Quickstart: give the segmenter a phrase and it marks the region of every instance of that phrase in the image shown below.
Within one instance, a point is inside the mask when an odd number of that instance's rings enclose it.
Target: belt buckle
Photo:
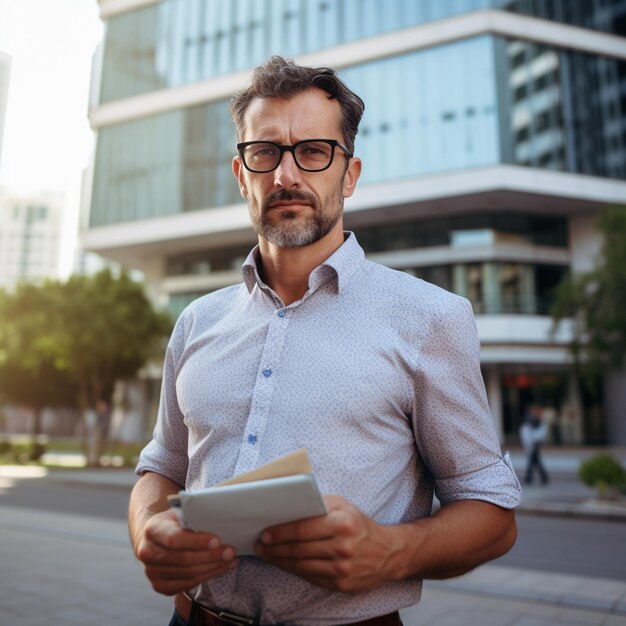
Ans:
[[[256,623],[254,619],[243,616],[225,611],[218,611],[217,613],[220,620],[235,626],[252,626]]]

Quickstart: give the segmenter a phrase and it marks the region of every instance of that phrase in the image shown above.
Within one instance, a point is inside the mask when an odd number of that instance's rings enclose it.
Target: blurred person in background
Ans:
[[[532,405],[527,412],[520,428],[520,439],[527,458],[527,467],[524,480],[525,484],[532,484],[534,477],[534,472],[537,468],[542,485],[546,485],[549,481],[549,477],[541,458],[541,450],[542,444],[547,440],[547,426],[543,418],[541,406],[536,405]]]

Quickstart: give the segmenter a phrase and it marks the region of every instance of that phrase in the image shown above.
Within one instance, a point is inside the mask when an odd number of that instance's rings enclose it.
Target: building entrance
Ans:
[[[528,370],[504,371],[501,375],[503,429],[506,443],[519,443],[519,428],[526,414],[533,405],[540,407],[549,432],[548,443],[556,445],[574,442],[575,435],[572,431],[571,425],[567,422],[571,417],[567,411],[570,404],[568,390],[569,372],[561,370],[547,371]]]

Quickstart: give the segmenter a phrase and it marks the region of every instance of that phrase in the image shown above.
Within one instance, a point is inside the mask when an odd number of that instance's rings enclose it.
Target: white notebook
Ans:
[[[223,544],[232,545],[238,555],[254,554],[254,546],[263,530],[272,525],[325,514],[326,509],[310,466],[306,450],[300,450],[250,472],[213,487],[192,491],[182,491],[168,498],[183,526],[195,531],[209,531],[219,536]],[[306,470],[298,473],[290,473],[299,470]]]

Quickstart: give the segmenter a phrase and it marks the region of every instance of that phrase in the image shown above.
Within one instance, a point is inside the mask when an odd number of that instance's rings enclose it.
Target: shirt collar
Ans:
[[[309,277],[309,292],[313,291],[332,279],[336,279],[337,290],[338,294],[346,285],[359,266],[365,255],[354,234],[349,231],[344,231],[344,243],[323,263],[312,271]],[[269,289],[261,279],[258,270],[258,244],[249,253],[242,267],[243,281],[251,294],[256,284],[263,290]]]

